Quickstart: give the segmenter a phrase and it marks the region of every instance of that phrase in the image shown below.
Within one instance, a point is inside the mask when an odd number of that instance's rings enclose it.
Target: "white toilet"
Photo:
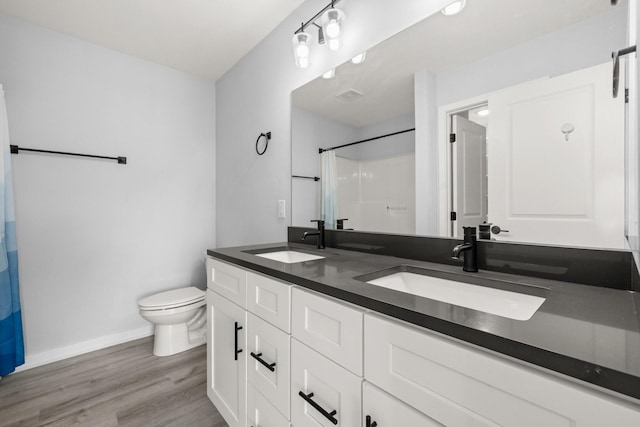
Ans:
[[[182,352],[206,343],[206,309],[205,292],[195,287],[187,287],[159,293],[139,300],[139,309],[141,316],[155,325],[155,333],[153,354],[157,356],[167,356]]]

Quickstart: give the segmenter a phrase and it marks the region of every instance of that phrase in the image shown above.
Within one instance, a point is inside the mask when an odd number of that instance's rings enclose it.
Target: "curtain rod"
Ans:
[[[408,129],[392,133],[379,136],[358,141],[350,143],[332,147],[323,149],[324,148],[319,148],[319,152],[320,154],[325,151],[328,151],[346,147],[366,142],[373,141],[379,139],[396,135],[413,131],[415,131],[415,127],[410,129]]]
[[[84,157],[113,160],[117,161],[120,164],[126,164],[127,162],[126,157],[119,156],[117,157],[99,156],[99,155],[84,154],[67,152],[46,150],[26,148],[19,147],[18,145],[10,145],[10,152],[13,154],[17,154],[21,151],[36,152],[43,153],[64,155]]]

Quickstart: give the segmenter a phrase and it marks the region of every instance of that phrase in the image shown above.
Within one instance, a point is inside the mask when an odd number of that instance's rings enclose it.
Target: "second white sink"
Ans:
[[[454,281],[405,271],[401,271],[367,281],[366,283],[455,305],[500,316],[522,321],[530,319],[546,299],[543,297]]]
[[[285,263],[296,263],[308,261],[317,260],[325,258],[326,257],[296,251],[288,250],[278,251],[272,252],[255,254],[256,256],[265,258]]]

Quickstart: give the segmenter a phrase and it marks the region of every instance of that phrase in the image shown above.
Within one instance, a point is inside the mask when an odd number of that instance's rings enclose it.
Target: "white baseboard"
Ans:
[[[34,354],[27,354],[25,358],[25,364],[16,368],[15,372],[19,372],[82,354],[141,338],[153,335],[153,324],[145,327],[121,333],[106,336],[47,351]]]

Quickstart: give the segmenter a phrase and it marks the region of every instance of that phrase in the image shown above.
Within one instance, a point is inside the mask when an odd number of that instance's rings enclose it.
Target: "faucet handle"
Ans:
[[[463,231],[465,236],[475,236],[476,234],[476,228],[475,226],[469,227],[465,227],[467,226],[463,227]]]
[[[347,221],[348,219],[349,218],[344,218],[342,219],[337,219],[336,222],[337,223],[336,228],[339,229],[344,229],[344,221]]]
[[[312,220],[309,222],[317,222],[318,224],[318,228],[319,230],[323,228],[324,228],[325,222],[324,220],[318,219],[316,220]]]

